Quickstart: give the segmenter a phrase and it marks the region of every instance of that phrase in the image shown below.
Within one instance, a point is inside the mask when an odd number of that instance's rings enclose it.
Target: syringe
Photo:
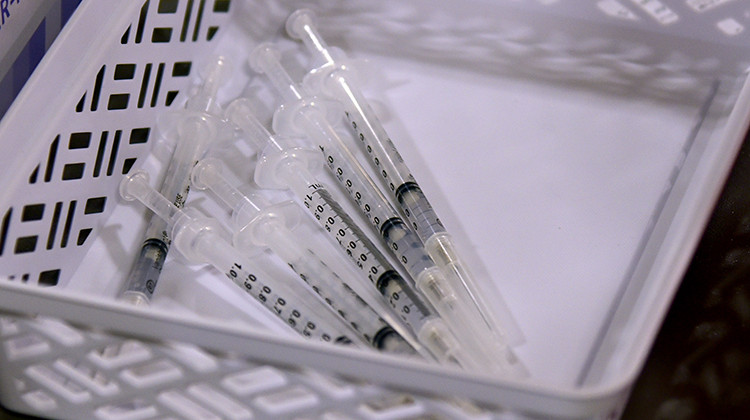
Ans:
[[[444,227],[435,211],[370,106],[358,86],[357,75],[353,67],[342,51],[329,48],[315,26],[313,12],[307,9],[299,9],[290,15],[286,23],[286,30],[292,38],[301,39],[307,48],[322,65],[308,74],[303,82],[309,91],[323,94],[335,98],[343,104],[346,115],[378,174],[416,233],[420,238],[430,256],[458,288],[463,289],[468,300],[482,316],[487,328],[498,340],[506,341],[507,331],[492,313],[480,289],[465,262],[458,254],[453,238]]]
[[[273,124],[276,132],[283,131],[292,135],[308,135],[318,144],[326,157],[327,165],[355,202],[380,234],[389,249],[414,280],[417,288],[435,308],[457,337],[464,341],[465,346],[474,344],[484,356],[485,366],[492,366],[502,372],[510,371],[515,360],[505,344],[486,331],[484,320],[461,297],[426,252],[419,238],[411,231],[372,180],[327,119],[325,106],[321,100],[311,97],[291,79],[279,61],[280,54],[271,44],[261,44],[250,54],[250,66],[258,72],[266,74],[274,87],[280,92],[285,102],[274,114]]]
[[[309,247],[303,244],[305,240],[296,236],[292,231],[299,221],[301,209],[292,200],[271,205],[264,197],[255,194],[248,196],[242,193],[227,180],[223,173],[223,164],[216,158],[207,158],[198,162],[191,174],[192,184],[199,189],[208,189],[227,207],[232,210],[232,219],[234,231],[233,240],[234,246],[241,251],[252,252],[258,248],[267,247],[291,267],[334,312],[343,319],[367,342],[378,350],[406,354],[414,353],[415,349],[360,296]]]
[[[271,134],[252,114],[252,108],[248,100],[240,99],[231,103],[226,110],[226,118],[243,130],[246,138],[262,151],[255,174],[255,182],[263,188],[290,189],[324,230],[339,246],[355,266],[366,274],[372,284],[395,313],[414,334],[418,340],[439,363],[458,364],[467,369],[477,370],[484,367],[481,354],[476,355],[476,349],[459,341],[429,305],[425,303],[409,282],[405,280],[382,253],[359,228],[328,191],[324,182],[313,175],[323,167],[323,159],[319,151],[292,144]]]
[[[122,179],[120,186],[120,195],[127,201],[137,200],[153,211],[156,216],[164,220],[174,247],[188,260],[197,264],[209,264],[213,266],[301,335],[317,341],[356,345],[357,335],[351,331],[348,325],[336,319],[324,317],[325,312],[315,311],[305,302],[313,296],[304,296],[276,280],[257,266],[251,268],[252,264],[222,236],[222,229],[216,220],[202,216],[190,209],[184,211],[150,186],[148,173],[140,170]]]
[[[179,208],[183,207],[190,189],[189,173],[193,166],[204,153],[210,143],[218,135],[221,125],[217,117],[222,112],[216,102],[217,91],[228,75],[229,67],[226,60],[219,58],[213,63],[196,94],[189,98],[183,110],[166,115],[160,123],[162,131],[176,131],[177,141],[162,184],[159,191],[171,200]],[[120,299],[136,305],[149,305],[160,275],[171,241],[165,220],[151,215],[149,220],[141,250],[137,257],[120,293]]]

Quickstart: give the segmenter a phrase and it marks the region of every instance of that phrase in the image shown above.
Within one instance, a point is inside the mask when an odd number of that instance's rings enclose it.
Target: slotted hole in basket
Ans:
[[[285,376],[279,370],[266,366],[235,374],[225,377],[222,381],[222,386],[226,389],[238,395],[242,396],[267,390],[285,385],[287,381]]]
[[[306,383],[320,391],[325,393],[331,397],[338,399],[344,399],[353,397],[356,392],[356,388],[350,384],[336,377],[324,375],[314,371],[306,371],[302,377],[305,382]]]
[[[47,411],[55,409],[59,406],[57,402],[49,393],[41,390],[35,390],[22,395],[22,399],[30,406],[37,410],[42,411]]]
[[[22,217],[21,219],[23,222],[41,220],[44,214],[45,205],[43,202],[38,204],[31,204],[24,206],[22,213]]]
[[[167,14],[172,13],[176,13],[179,4],[179,0],[159,0],[158,13],[163,13]]]
[[[52,349],[49,342],[37,334],[28,334],[5,341],[5,349],[8,359],[13,360],[30,357],[38,356],[46,353]]]
[[[124,380],[135,386],[149,386],[167,382],[179,379],[183,376],[182,371],[177,365],[168,360],[163,359],[150,362],[124,370],[120,376]]]
[[[324,413],[323,413],[320,418],[322,420],[347,420],[351,419],[351,416],[345,413],[344,413],[337,411],[328,411]]]
[[[171,41],[172,35],[172,28],[161,27],[159,28],[154,28],[152,34],[151,41],[155,43],[167,43]]]
[[[62,373],[76,380],[94,391],[98,394],[104,396],[112,395],[118,392],[119,388],[115,382],[109,379],[105,372],[88,365],[84,363],[69,359],[58,359],[54,364],[55,368]]]
[[[204,373],[214,371],[218,366],[217,360],[212,356],[198,347],[191,345],[180,343],[171,343],[163,348],[162,351],[166,353],[172,359],[180,362],[184,365],[189,367],[195,371]]]
[[[5,337],[17,334],[20,330],[17,320],[13,318],[7,317],[0,317],[0,337],[5,336]]]
[[[229,11],[231,0],[215,0],[214,3],[213,11],[216,13],[225,13]]]
[[[150,358],[152,354],[149,348],[137,341],[131,340],[127,340],[122,342],[108,345],[89,353],[89,359],[97,365],[105,369],[116,369],[130,364],[137,363]]]
[[[400,419],[406,416],[413,416],[423,414],[423,408],[421,404],[410,395],[402,394],[390,394],[385,396],[368,401],[360,406],[360,412],[366,416],[371,418],[386,419]]]
[[[175,390],[171,390],[162,393],[157,397],[158,401],[181,416],[185,418],[205,420],[220,420],[222,417],[218,415],[194,401],[179,391]]]
[[[57,285],[59,280],[60,274],[60,269],[54,269],[52,270],[47,270],[40,273],[38,280],[39,285],[44,286],[53,286]]]
[[[80,385],[62,375],[55,372],[47,366],[39,365],[35,365],[28,367],[25,371],[26,375],[39,383],[51,391],[61,396],[67,400],[73,403],[79,404],[90,400],[91,394]]]
[[[194,399],[219,412],[228,418],[240,420],[252,418],[252,412],[247,408],[226,394],[207,384],[197,384],[189,387],[187,391]]]
[[[83,227],[74,232],[76,216],[80,216],[79,200],[72,200],[67,202],[43,203],[34,202],[20,205],[21,211],[16,213],[12,207],[7,210],[0,224],[0,255],[4,254],[9,244],[13,254],[28,254],[44,249],[51,250],[58,246],[63,249],[72,243],[82,247],[93,232],[93,227]],[[83,215],[88,216],[105,213],[107,200],[106,196],[86,197],[83,208]],[[84,178],[86,167],[84,161],[64,164],[61,179],[67,181]],[[39,271],[37,284],[45,286],[54,286],[59,282],[61,272],[58,267]],[[91,132],[78,132],[70,135],[68,149],[85,149],[90,145]],[[45,172],[44,182],[52,182],[52,174],[55,164],[57,145],[61,136],[57,136],[51,145]],[[148,134],[142,129],[134,129],[133,143],[138,144]],[[25,283],[32,278],[32,273],[24,273],[20,277]],[[133,165],[135,159],[124,162],[125,170]],[[19,276],[10,273],[5,273],[11,280]],[[106,170],[111,173],[113,169],[113,161]],[[116,157],[116,150],[112,150],[111,161]],[[36,183],[36,178],[31,176],[30,183]],[[29,234],[29,229],[36,230],[35,234]],[[17,229],[19,236],[12,235]],[[98,157],[97,166],[101,163]],[[89,219],[94,224],[94,219]]]
[[[44,335],[65,346],[71,347],[83,343],[86,337],[77,330],[58,320],[49,318],[40,318],[36,320],[29,322],[30,326],[44,334]]]
[[[313,407],[319,403],[319,396],[309,389],[300,385],[291,387],[272,392],[258,397],[254,399],[254,403],[263,410],[278,416],[283,413],[287,413]]]
[[[136,399],[120,403],[104,405],[97,408],[95,412],[97,418],[105,420],[122,420],[141,419],[150,418],[158,414],[158,410],[155,406],[140,398],[136,398]]]

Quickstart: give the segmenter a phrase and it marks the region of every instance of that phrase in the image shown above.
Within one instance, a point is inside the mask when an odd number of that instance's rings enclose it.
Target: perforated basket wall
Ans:
[[[330,419],[517,418],[527,415],[617,418],[686,264],[747,126],[748,90],[740,88],[749,62],[750,10],[741,1],[695,0],[562,2],[557,1],[441,3],[441,9],[430,2],[315,2],[231,0],[152,0],[136,2],[84,0],[0,124],[2,187],[0,199],[0,309],[8,312],[0,318],[0,404],[21,412],[55,418],[143,419],[152,418],[311,418]],[[222,94],[229,98],[258,92],[246,84],[250,76],[242,61],[254,43],[270,38],[290,42],[281,34],[285,17],[302,3],[318,11],[324,33],[333,42],[361,55],[383,55],[410,62],[434,64],[449,74],[537,83],[608,99],[610,94],[639,103],[623,112],[674,111],[683,125],[674,146],[655,151],[622,148],[615,142],[565,143],[572,174],[579,163],[615,151],[632,160],[665,152],[655,174],[633,170],[612,181],[612,188],[643,178],[643,210],[633,211],[639,231],[628,238],[627,213],[611,224],[624,223],[622,269],[610,288],[600,290],[593,280],[586,289],[571,289],[583,300],[564,300],[572,314],[592,302],[604,301],[586,328],[585,350],[578,352],[572,377],[561,381],[533,378],[524,381],[496,378],[379,355],[323,346],[272,334],[231,318],[237,296],[226,299],[172,281],[169,299],[184,299],[218,318],[170,307],[134,308],[113,299],[135,253],[129,241],[136,245],[145,214],[119,203],[117,187],[124,174],[163,157],[165,145],[157,129],[157,116],[180,107],[199,77],[198,70],[214,53],[236,54],[240,76]],[[544,306],[528,298],[536,289],[523,289],[530,279],[507,280],[508,296],[523,296],[519,324],[535,326],[546,320],[526,320],[523,315]],[[466,178],[442,179],[425,170],[427,185],[445,196],[470,184]],[[555,351],[530,333],[528,348],[519,354],[537,362]],[[458,165],[435,165],[442,170],[473,168],[474,162],[457,153]],[[534,170],[553,168],[558,158],[540,152],[542,162]],[[425,100],[425,126],[447,117],[430,113]],[[514,184],[503,180],[497,190],[512,195]],[[221,277],[207,269],[194,268],[201,278]],[[398,85],[404,73],[394,72],[389,87]],[[568,97],[552,101],[563,111]],[[574,153],[591,149],[581,159]],[[567,121],[563,129],[581,122]],[[466,212],[477,219],[485,214]]]

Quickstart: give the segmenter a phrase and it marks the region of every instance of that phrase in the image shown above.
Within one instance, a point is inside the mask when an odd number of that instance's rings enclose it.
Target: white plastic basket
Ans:
[[[566,2],[560,1],[332,1],[152,0],[143,2],[84,1],[0,124],[3,217],[0,221],[0,308],[8,312],[0,320],[0,404],[17,411],[56,418],[140,419],[145,418],[516,418],[524,416],[618,418],[750,122],[750,88],[744,86],[750,55],[747,6],[741,1],[678,0]],[[530,371],[529,379],[510,379],[460,371],[396,357],[306,342],[284,333],[225,279],[207,268],[186,266],[170,256],[151,307],[136,309],[113,299],[135,255],[144,223],[144,211],[118,200],[117,187],[122,175],[138,167],[161,168],[167,146],[155,129],[157,115],[182,104],[200,66],[217,52],[232,58],[238,69],[231,84],[220,92],[225,101],[241,95],[254,97],[267,122],[275,99],[242,63],[253,45],[264,40],[280,40],[286,61],[299,79],[306,65],[303,49],[282,35],[285,16],[302,4],[317,11],[323,36],[355,57],[368,59],[378,75],[368,89],[389,132],[481,278],[502,295],[525,338],[514,350]],[[482,411],[459,406],[456,397],[474,401]]]

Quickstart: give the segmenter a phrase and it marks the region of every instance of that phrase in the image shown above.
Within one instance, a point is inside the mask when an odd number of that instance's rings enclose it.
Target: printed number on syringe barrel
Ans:
[[[243,269],[241,264],[235,262],[229,269],[225,271],[225,275],[234,282],[242,287],[266,307],[274,312],[280,317],[284,319],[288,325],[304,336],[318,339],[322,341],[332,341],[338,343],[347,343],[351,341],[348,338],[342,335],[333,336],[332,333],[326,332],[319,328],[313,317],[305,314],[300,310],[289,304],[288,300],[274,292],[272,288],[261,280],[254,274]]]
[[[382,256],[376,256],[369,250],[376,249],[375,245],[366,238],[364,234],[353,222],[325,188],[320,184],[309,185],[310,192],[304,196],[304,203],[307,208],[312,210],[315,217],[327,231],[332,233],[341,246],[346,247],[347,254],[368,277],[382,295],[388,298],[388,302],[402,320],[413,328],[419,329],[429,315],[430,310],[423,305],[420,299],[406,283],[402,276],[392,268],[385,269],[391,265],[381,260]]]

